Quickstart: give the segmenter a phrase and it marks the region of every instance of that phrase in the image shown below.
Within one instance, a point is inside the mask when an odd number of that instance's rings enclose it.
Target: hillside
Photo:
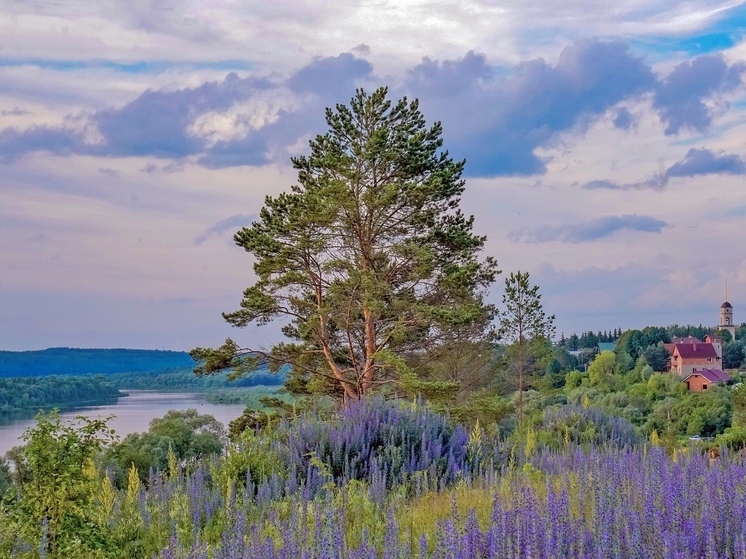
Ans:
[[[123,373],[127,372],[140,373],[173,369],[190,369],[195,365],[188,353],[175,351],[128,349],[95,349],[51,348],[46,350],[16,352],[12,351],[0,351],[0,378],[57,375],[78,375]]]

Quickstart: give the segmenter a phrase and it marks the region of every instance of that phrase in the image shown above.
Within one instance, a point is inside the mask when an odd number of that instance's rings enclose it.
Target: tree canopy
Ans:
[[[223,315],[230,324],[239,327],[282,320],[282,332],[289,340],[266,351],[242,347],[230,339],[218,350],[198,348],[190,353],[198,363],[197,374],[209,374],[233,366],[240,374],[265,359],[272,370],[291,365],[286,386],[294,393],[322,392],[355,400],[380,385],[405,383],[415,379],[407,359],[446,344],[459,329],[488,328],[495,310],[483,300],[486,290],[499,272],[493,258],[478,259],[486,238],[473,233],[473,217],[466,217],[459,209],[464,161],[454,161],[443,148],[441,123],[427,127],[416,100],[389,101],[386,87],[369,93],[359,89],[349,104],[326,110],[327,132],[310,141],[310,155],[290,159],[298,174],[298,184],[276,197],[268,196],[256,222],[234,234],[235,243],[253,256],[256,282],[245,290],[239,310]]]

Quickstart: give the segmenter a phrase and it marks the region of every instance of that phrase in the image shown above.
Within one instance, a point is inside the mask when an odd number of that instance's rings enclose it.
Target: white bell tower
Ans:
[[[720,323],[719,330],[726,330],[730,333],[733,340],[735,340],[735,331],[736,329],[733,317],[733,306],[728,301],[727,279],[726,278],[725,300],[720,309]]]

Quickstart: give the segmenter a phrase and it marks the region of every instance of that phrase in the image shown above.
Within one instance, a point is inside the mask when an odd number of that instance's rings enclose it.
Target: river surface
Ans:
[[[206,393],[168,392],[160,392],[123,389],[129,396],[119,398],[116,404],[97,406],[86,406],[59,413],[62,420],[73,420],[78,415],[83,415],[89,418],[104,418],[110,415],[116,416],[108,423],[122,440],[129,433],[146,432],[152,419],[164,416],[168,410],[185,410],[193,407],[201,414],[210,414],[227,427],[228,422],[241,415],[246,406],[238,404],[212,404],[206,401]],[[23,443],[20,437],[27,428],[35,425],[34,419],[21,419],[0,425],[0,457],[10,449]]]

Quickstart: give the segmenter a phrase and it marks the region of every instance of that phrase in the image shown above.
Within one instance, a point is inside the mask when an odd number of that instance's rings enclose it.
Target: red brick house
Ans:
[[[729,381],[730,377],[720,369],[702,369],[691,373],[683,379],[690,391],[694,391],[701,392],[708,389],[710,386],[715,385]]]
[[[722,361],[715,347],[712,343],[683,343],[674,345],[669,350],[671,354],[670,371],[678,374],[684,377],[693,372],[704,369],[719,369]]]

